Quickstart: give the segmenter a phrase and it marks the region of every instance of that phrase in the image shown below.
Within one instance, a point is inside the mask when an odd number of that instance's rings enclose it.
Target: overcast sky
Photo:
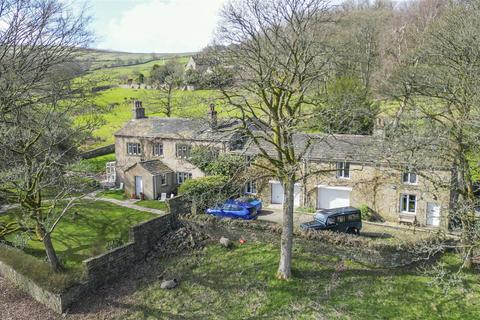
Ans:
[[[93,16],[92,28],[99,40],[92,46],[97,48],[131,52],[158,53],[174,53],[198,51],[209,44],[213,38],[213,34],[218,22],[219,11],[227,0],[71,0],[76,6],[86,1],[89,14]],[[331,0],[331,3],[338,3],[342,0]]]
[[[172,52],[172,53],[197,51],[209,44],[218,21],[218,14],[225,0],[87,0],[88,13],[94,17],[91,26],[99,40],[92,46],[98,48],[132,52],[155,52],[159,53]]]

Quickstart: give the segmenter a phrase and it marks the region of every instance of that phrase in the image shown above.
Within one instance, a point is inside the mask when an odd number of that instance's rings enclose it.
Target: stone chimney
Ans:
[[[215,109],[215,104],[213,103],[211,103],[209,107],[210,109],[209,113],[208,114],[210,122],[211,128],[214,129],[217,127],[218,123],[217,111]]]
[[[375,122],[373,130],[373,136],[378,137],[384,138],[385,136],[385,119],[381,117],[377,117],[375,120]]]
[[[133,115],[133,119],[141,119],[146,118],[145,111],[145,110],[142,105],[142,102],[138,100],[134,100],[133,105],[134,105],[132,111]]]

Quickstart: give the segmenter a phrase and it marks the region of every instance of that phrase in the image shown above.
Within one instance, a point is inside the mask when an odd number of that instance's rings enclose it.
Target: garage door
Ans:
[[[318,186],[317,207],[319,209],[329,209],[350,206],[350,197],[351,189],[346,187],[324,187]]]
[[[271,203],[274,204],[283,204],[284,200],[284,190],[280,182],[270,182],[271,184],[271,188],[272,192],[271,197]],[[300,206],[301,186],[299,185],[295,185],[295,189],[294,204],[295,208]]]

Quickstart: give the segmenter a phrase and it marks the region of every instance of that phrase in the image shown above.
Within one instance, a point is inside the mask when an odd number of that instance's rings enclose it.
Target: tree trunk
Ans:
[[[59,272],[63,271],[63,268],[58,258],[52,243],[50,234],[46,234],[46,233],[42,226],[37,225],[37,234],[43,242],[47,256],[51,266],[54,271],[55,272]]]
[[[285,280],[289,279],[291,276],[292,252],[293,242],[293,221],[294,199],[294,191],[295,183],[293,177],[288,177],[285,181],[283,186],[284,188],[283,220],[281,240],[281,245],[280,260],[278,269],[277,274],[277,278]]]

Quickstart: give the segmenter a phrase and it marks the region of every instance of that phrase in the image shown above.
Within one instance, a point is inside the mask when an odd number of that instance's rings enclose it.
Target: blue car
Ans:
[[[248,220],[255,219],[262,209],[262,201],[254,198],[243,197],[238,199],[229,199],[224,203],[220,205],[216,206],[212,208],[208,208],[206,212],[209,214],[221,217],[235,218]]]

